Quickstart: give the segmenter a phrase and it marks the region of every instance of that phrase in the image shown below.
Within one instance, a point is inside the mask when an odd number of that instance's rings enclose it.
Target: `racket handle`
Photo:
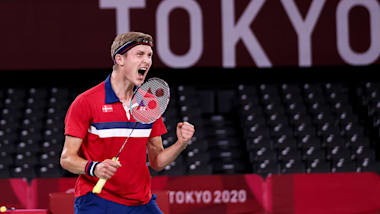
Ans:
[[[107,180],[108,179],[100,178],[96,184],[93,188],[92,192],[98,194],[102,191],[102,189],[105,184]]]
[[[92,192],[97,194],[101,193],[102,189],[104,186],[107,180],[108,179],[102,178],[101,177],[93,188]],[[118,161],[118,157],[114,157],[113,156],[112,161],[116,161],[114,162]]]

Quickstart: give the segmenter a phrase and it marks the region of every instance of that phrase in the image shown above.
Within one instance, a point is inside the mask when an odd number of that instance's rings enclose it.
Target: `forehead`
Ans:
[[[153,51],[151,47],[147,45],[138,45],[134,47],[129,51],[132,52],[141,52],[148,53],[152,53]]]

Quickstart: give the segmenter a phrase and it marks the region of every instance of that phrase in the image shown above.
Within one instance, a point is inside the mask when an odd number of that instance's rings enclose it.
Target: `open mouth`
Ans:
[[[147,70],[147,68],[139,68],[138,71],[139,74],[144,75]]]

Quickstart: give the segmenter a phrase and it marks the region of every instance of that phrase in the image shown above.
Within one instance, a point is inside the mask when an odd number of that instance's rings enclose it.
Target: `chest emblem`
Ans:
[[[113,109],[111,105],[103,105],[102,107],[102,111],[106,113],[107,112],[113,112]]]

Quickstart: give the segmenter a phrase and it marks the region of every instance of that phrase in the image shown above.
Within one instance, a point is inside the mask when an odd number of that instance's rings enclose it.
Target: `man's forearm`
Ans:
[[[156,159],[155,163],[151,164],[152,168],[156,170],[156,171],[160,171],[163,169],[177,158],[182,151],[185,150],[187,145],[178,141],[158,154]]]
[[[77,174],[85,174],[85,168],[88,161],[78,156],[62,156],[60,162],[61,166],[72,173]]]

